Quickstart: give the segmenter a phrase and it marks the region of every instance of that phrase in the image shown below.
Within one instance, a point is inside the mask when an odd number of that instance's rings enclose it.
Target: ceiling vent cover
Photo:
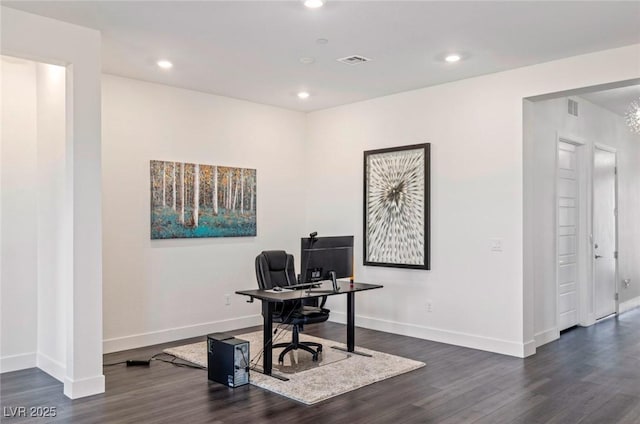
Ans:
[[[356,65],[367,62],[371,61],[371,59],[358,55],[351,55],[353,56],[349,56],[342,58],[336,60],[340,62],[349,65]]]
[[[574,100],[570,99],[568,99],[568,112],[569,114],[577,117],[578,115],[578,102]]]

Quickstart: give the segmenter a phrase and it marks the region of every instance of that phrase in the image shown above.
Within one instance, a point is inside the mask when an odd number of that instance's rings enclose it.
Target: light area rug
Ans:
[[[348,392],[425,366],[425,363],[397,356],[358,347],[357,350],[371,355],[371,357],[350,354],[345,360],[340,360],[292,374],[285,374],[289,381],[283,381],[254,371],[250,371],[250,383],[261,388],[277,393],[305,404],[311,405]],[[207,367],[207,356],[206,341],[165,349],[163,352],[192,363]],[[262,331],[235,336],[236,338],[249,341],[252,363],[262,348]],[[313,341],[323,344],[324,350],[332,349],[331,345],[346,348],[345,344],[307,335],[301,335],[301,341]],[[290,340],[291,334],[286,330],[280,340]],[[275,362],[281,349],[273,349],[273,355]]]

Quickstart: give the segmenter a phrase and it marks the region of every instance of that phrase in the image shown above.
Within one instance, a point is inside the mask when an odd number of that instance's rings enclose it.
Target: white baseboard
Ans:
[[[36,353],[34,352],[29,353],[0,357],[0,373],[16,371],[24,369],[33,368],[37,366]]]
[[[624,302],[619,303],[619,313],[622,313],[640,306],[640,296],[639,296]]]
[[[536,353],[536,343],[535,339],[529,341],[524,344],[524,356],[525,358],[533,355]]]
[[[71,399],[76,399],[106,392],[105,391],[105,380],[104,375],[99,375],[97,376],[75,380],[65,377],[64,380],[64,394]]]
[[[551,328],[535,334],[534,338],[535,340],[535,346],[538,347],[555,340],[559,339],[560,334],[556,327]]]
[[[37,359],[37,367],[61,382],[64,382],[66,371],[66,366],[62,363],[61,363],[38,351],[36,361]]]
[[[263,319],[261,315],[253,315],[243,317],[193,325],[162,330],[108,339],[103,340],[103,353],[109,353],[153,345],[162,343],[205,335],[211,333],[227,331],[259,325],[263,324]]]
[[[595,324],[596,323],[595,314],[593,313],[589,313],[584,320],[579,320],[578,325],[582,327],[588,327]]]
[[[403,323],[368,317],[356,316],[356,325],[362,327],[380,331],[424,339],[465,347],[508,355],[522,358],[526,357],[531,348],[526,346],[525,343],[521,343],[458,332],[438,329],[412,324]],[[342,312],[336,312],[332,311],[330,315],[330,321],[341,323],[346,323],[346,314]],[[356,345],[357,343],[357,331],[356,333]]]

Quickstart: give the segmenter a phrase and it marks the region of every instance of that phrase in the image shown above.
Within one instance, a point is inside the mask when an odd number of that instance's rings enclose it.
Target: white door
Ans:
[[[558,311],[559,319],[558,326],[560,331],[578,324],[578,297],[577,293],[578,285],[578,245],[577,241],[578,227],[578,192],[579,180],[576,146],[559,140],[557,156],[557,232],[557,273]]]
[[[594,151],[593,191],[593,224],[594,270],[594,303],[596,319],[605,317],[616,312],[616,264],[617,260],[616,245],[616,154],[596,147]]]

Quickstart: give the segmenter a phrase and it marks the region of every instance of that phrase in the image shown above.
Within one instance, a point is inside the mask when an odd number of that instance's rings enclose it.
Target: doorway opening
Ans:
[[[593,242],[594,258],[593,262],[594,306],[596,321],[618,313],[618,303],[619,297],[617,283],[618,259],[617,244],[617,154],[616,149],[597,143],[594,147],[593,164]]]
[[[634,133],[625,120],[625,113],[631,102],[640,98],[640,79],[530,98],[524,100],[524,186],[525,196],[524,229],[525,279],[533,290],[533,319],[535,347],[542,345],[560,337],[560,332],[575,326],[589,326],[602,319],[640,305],[640,226],[636,224],[640,211],[640,140],[640,134]]]

